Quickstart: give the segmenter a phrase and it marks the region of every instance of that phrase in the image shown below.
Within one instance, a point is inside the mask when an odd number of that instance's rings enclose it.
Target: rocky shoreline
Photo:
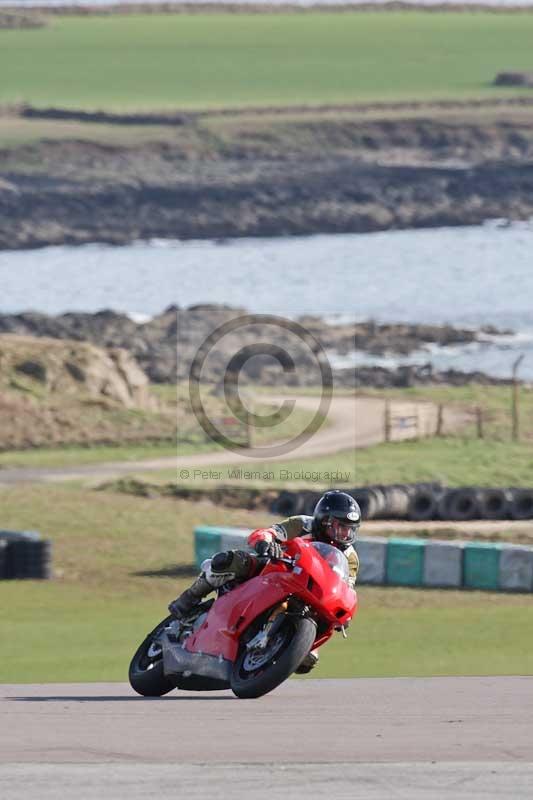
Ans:
[[[500,6],[482,1],[462,2],[437,2],[429,4],[422,2],[407,2],[403,0],[386,0],[382,3],[364,2],[326,3],[316,2],[305,5],[288,2],[274,4],[266,2],[206,2],[174,0],[167,2],[118,2],[111,0],[106,4],[91,5],[90,0],[82,5],[73,4],[65,0],[60,4],[43,2],[34,6],[37,12],[49,15],[99,16],[104,15],[149,13],[204,14],[208,13],[219,14],[231,13],[276,14],[335,13],[380,12],[385,13],[390,11],[440,13],[469,13],[481,11],[487,13],[531,13],[532,6],[518,2]],[[23,2],[15,0],[13,8],[19,7]]]
[[[354,370],[346,370],[346,375],[338,377],[338,382],[345,385],[351,384],[355,389],[373,388],[377,389],[406,388],[419,386],[440,385],[454,386],[458,387],[473,384],[488,386],[511,385],[511,379],[498,378],[479,371],[469,372],[451,369],[440,371],[434,369],[432,363],[428,362],[422,365],[401,365],[395,368],[387,368],[376,366],[358,367]]]
[[[171,185],[95,181],[90,190],[76,181],[49,176],[43,177],[10,175],[0,179],[0,249],[25,249],[56,245],[76,245],[97,242],[120,245],[153,238],[198,239],[308,235],[323,233],[360,233],[418,228],[478,225],[489,219],[501,218],[523,220],[533,217],[533,164],[516,166],[488,165],[472,168],[396,167],[365,166],[348,162],[344,164],[302,164],[280,169],[254,170],[255,174],[243,174],[238,164],[226,165],[238,174],[217,180],[212,174],[185,178]]]
[[[136,322],[126,315],[109,310],[92,314],[76,312],[53,316],[32,312],[0,316],[0,333],[88,342],[103,348],[122,348],[128,351],[153,383],[171,383],[188,380],[192,362],[201,345],[216,328],[233,319],[247,315],[246,309],[204,304],[184,309],[172,306],[146,323]],[[506,335],[512,332],[486,328],[479,331],[457,328],[448,325],[378,324],[372,321],[354,323],[331,324],[316,316],[304,316],[297,321],[314,337],[329,354],[348,355],[357,350],[376,355],[408,355],[429,345],[443,346],[472,343],[490,334]],[[295,363],[294,375],[289,376],[289,383],[300,386],[317,385],[320,381],[320,371],[306,348],[288,332],[259,323],[228,336],[218,344],[211,358],[206,360],[202,379],[217,385],[223,379],[228,362],[241,348],[253,346],[257,341],[266,341],[290,353]],[[401,366],[395,369],[368,367],[333,370],[336,385],[350,388],[369,387],[381,388],[444,383],[459,385],[472,382],[490,384],[507,382],[478,373],[437,372],[428,364],[424,366]],[[243,365],[242,380],[272,386],[283,385],[287,378],[268,356],[259,355]]]
[[[387,110],[370,112],[383,117],[373,119],[354,109],[342,112],[269,109],[264,113],[174,115],[174,121],[158,118],[130,121],[124,117],[102,126],[97,113],[92,122],[78,118],[75,138],[53,141],[54,126],[65,125],[63,120],[27,118],[27,108],[14,111],[17,125],[46,126],[47,139],[0,151],[0,249],[35,248],[50,245],[102,242],[120,245],[151,238],[200,239],[369,232],[396,229],[475,225],[492,218],[523,220],[533,218],[533,107],[526,103],[502,108],[495,99],[495,109],[447,110],[413,108],[411,118],[395,118],[400,111]],[[147,126],[153,141],[146,141]],[[131,144],[119,143],[124,136]]]

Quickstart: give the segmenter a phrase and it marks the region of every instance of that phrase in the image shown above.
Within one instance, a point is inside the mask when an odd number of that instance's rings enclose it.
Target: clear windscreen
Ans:
[[[316,541],[311,543],[313,547],[317,550],[323,559],[327,562],[330,567],[345,583],[349,584],[349,565],[347,557],[338,549],[326,543]]]

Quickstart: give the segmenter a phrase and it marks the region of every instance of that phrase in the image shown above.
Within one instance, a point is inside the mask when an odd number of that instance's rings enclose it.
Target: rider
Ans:
[[[299,536],[328,543],[344,552],[348,560],[351,586],[355,585],[359,564],[358,556],[353,546],[361,520],[360,507],[350,495],[341,491],[333,490],[325,493],[317,503],[312,516],[293,516],[268,528],[254,530],[248,538],[248,545],[255,550],[255,554],[244,550],[232,550],[220,552],[203,562],[202,571],[194,583],[169,605],[169,610],[175,618],[180,619],[190,614],[203,598],[214,589],[230,590],[237,583],[241,583],[255,576],[263,566],[258,557],[280,558],[283,553],[282,543]],[[311,651],[298,669],[300,673],[308,672],[318,663],[318,652]]]

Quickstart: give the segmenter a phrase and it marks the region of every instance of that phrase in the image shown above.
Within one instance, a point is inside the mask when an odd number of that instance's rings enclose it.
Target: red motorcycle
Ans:
[[[134,690],[143,696],[161,696],[175,689],[204,691],[230,688],[240,698],[260,697],[277,687],[297,669],[310,650],[322,646],[338,630],[346,636],[345,629],[357,610],[357,595],[349,585],[349,568],[347,559],[340,550],[326,543],[297,538],[286,543],[285,558],[267,560],[260,574],[211,600],[200,604],[184,621],[167,617],[148,635],[135,654],[130,664],[129,681]]]

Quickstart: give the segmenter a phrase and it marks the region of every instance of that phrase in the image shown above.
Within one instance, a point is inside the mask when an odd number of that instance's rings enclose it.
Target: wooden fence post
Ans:
[[[519,398],[520,400],[518,382],[514,380],[512,387],[512,437],[513,441],[519,441],[520,435],[520,413]]]
[[[391,413],[390,402],[387,398],[385,401],[384,418],[384,426],[385,442],[391,442]]]
[[[437,411],[437,417],[436,436],[440,438],[443,434],[443,424],[444,408],[442,403],[439,403]]]
[[[521,354],[513,364],[512,375],[512,437],[513,441],[518,441],[520,436],[520,411],[519,400],[520,402],[519,385],[517,375],[519,366],[524,358],[524,354]]]
[[[245,426],[246,432],[246,444],[247,448],[253,448],[253,418],[251,408],[250,410],[249,404],[246,408]]]
[[[482,439],[484,438],[483,417],[483,412],[481,407],[477,405],[476,410],[476,414],[477,434],[478,438]]]

